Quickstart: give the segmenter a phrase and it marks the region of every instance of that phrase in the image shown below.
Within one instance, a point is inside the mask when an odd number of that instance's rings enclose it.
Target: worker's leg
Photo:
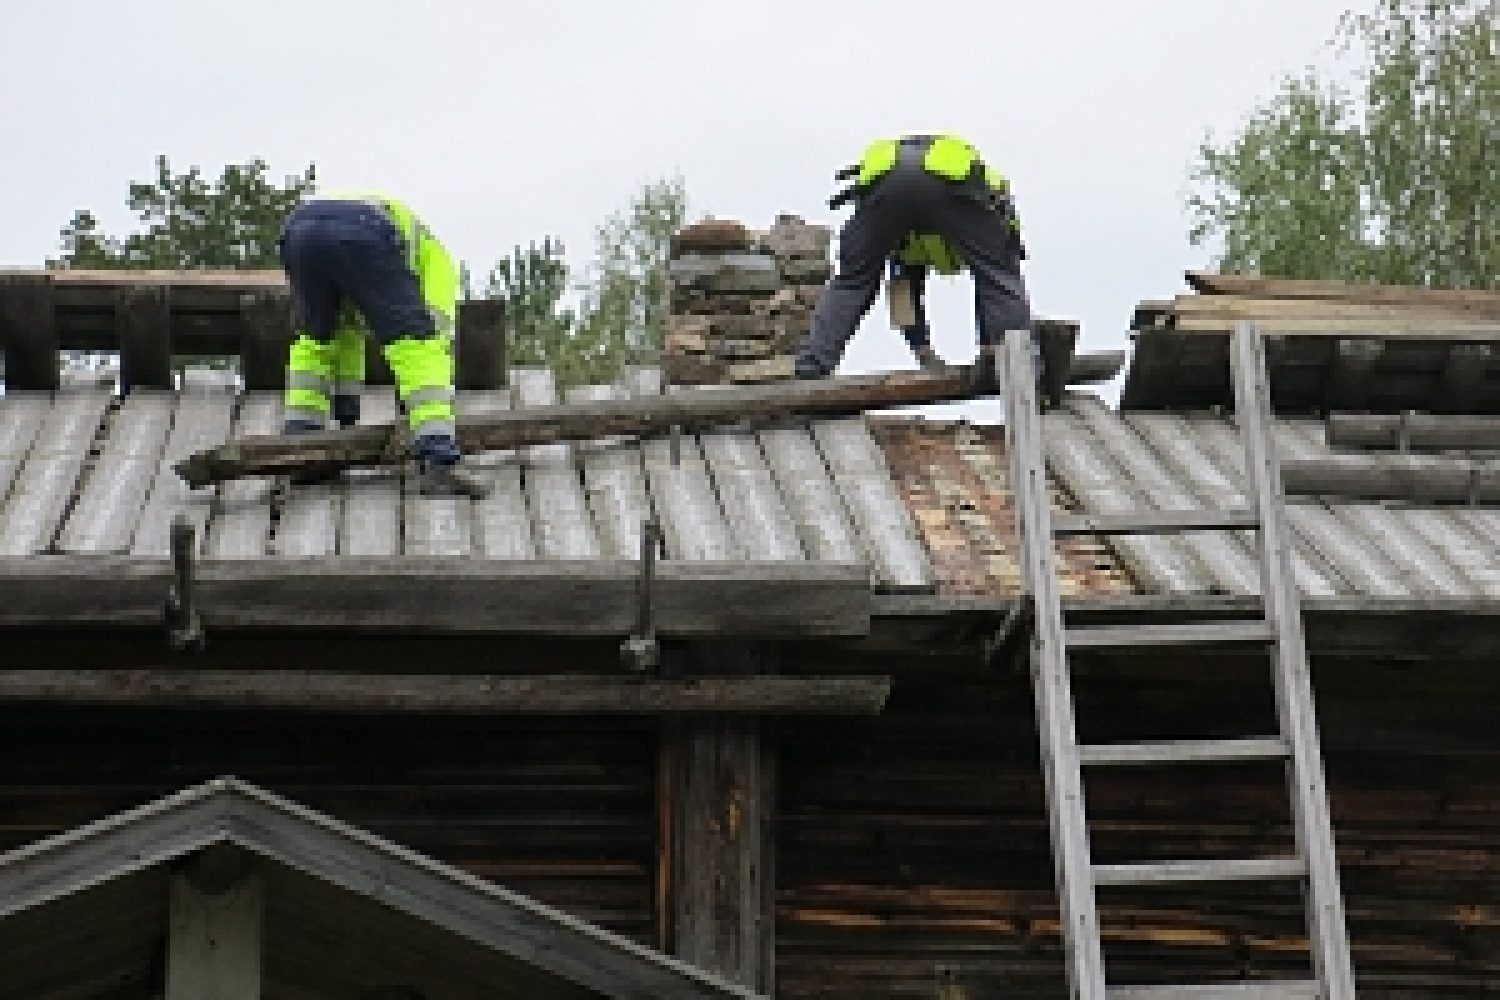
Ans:
[[[988,193],[938,180],[923,203],[930,226],[950,242],[969,267],[975,286],[977,323],[980,343],[990,345],[998,343],[1007,330],[1030,329],[1032,318],[1030,305],[1021,271],[1021,240],[1014,224],[1014,216],[1006,209],[992,206]]]
[[[340,324],[331,346],[332,391],[331,408],[333,419],[342,427],[351,427],[358,423],[360,412],[360,392],[365,378],[365,339],[361,325],[355,322],[345,322]]]
[[[906,180],[898,170],[879,182],[870,192],[861,197],[853,215],[840,231],[837,273],[823,289],[813,316],[811,332],[796,356],[796,370],[799,377],[814,378],[826,376],[836,369],[846,345],[878,293],[886,262],[907,231]]]
[[[339,300],[338,289],[330,265],[329,233],[314,214],[302,205],[289,216],[278,245],[293,300],[294,322],[297,335],[289,349],[284,410],[284,428],[288,434],[320,429],[327,424],[331,406],[330,393],[333,376],[330,341],[333,334]]]

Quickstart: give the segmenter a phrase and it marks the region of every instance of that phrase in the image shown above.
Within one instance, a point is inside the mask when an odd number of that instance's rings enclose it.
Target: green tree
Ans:
[[[573,285],[562,242],[552,237],[514,248],[491,269],[481,295],[506,301],[509,358],[516,364],[549,366],[562,386],[615,382],[626,363],[655,363],[662,343],[669,308],[666,270],[671,236],[681,226],[686,210],[685,187],[680,177],[644,185],[625,208],[596,228],[594,257],[587,267],[585,280]],[[571,291],[578,293],[579,305],[575,310],[564,305]]]
[[[1198,186],[1188,203],[1196,219],[1190,235],[1195,243],[1222,242],[1221,268],[1275,276],[1359,280],[1459,288],[1497,287],[1500,276],[1500,0],[1376,0],[1371,11],[1346,15],[1338,32],[1344,53],[1356,61],[1355,85],[1348,88],[1313,75],[1285,81],[1280,92],[1226,145],[1204,144],[1193,174]]]
[[[593,336],[621,353],[624,362],[654,362],[660,353],[670,306],[667,273],[671,236],[683,226],[688,208],[684,181],[680,176],[644,184],[625,209],[612,215],[596,229],[595,259],[585,286],[582,325],[595,331]]]
[[[299,175],[287,176],[279,185],[267,177],[267,163],[261,158],[226,166],[212,182],[195,166],[183,173],[173,173],[167,156],[157,156],[155,179],[129,184],[127,203],[144,227],[122,238],[104,233],[94,212],[80,209],[61,231],[62,255],[48,264],[55,267],[174,269],[205,267],[269,268],[279,266],[275,243],[285,216],[297,202],[316,188],[316,166],[311,164]]]

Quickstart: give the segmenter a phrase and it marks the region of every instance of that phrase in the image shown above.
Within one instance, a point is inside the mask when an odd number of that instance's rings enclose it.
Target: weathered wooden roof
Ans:
[[[212,845],[231,844],[253,855],[265,884],[264,977],[272,996],[357,996],[370,987],[401,981],[431,997],[558,998],[621,997],[739,998],[749,1000],[758,995],[574,917],[234,779],[223,778],[0,856],[0,953],[6,957],[0,999],[96,995],[98,989],[148,977],[166,932],[168,885],[175,862]]]
[[[170,469],[175,460],[236,434],[275,433],[281,423],[279,393],[197,389],[179,392],[139,389],[120,401],[105,387],[69,387],[54,393],[16,391],[0,399],[0,556],[74,555],[166,558],[170,520],[183,511],[200,527],[202,557],[220,560],[269,560],[334,556],[418,556],[498,560],[637,560],[642,523],[654,511],[664,524],[668,560],[866,563],[881,589],[919,592],[933,588],[932,569],[888,472],[884,456],[860,418],[820,420],[804,426],[712,432],[669,439],[549,445],[476,457],[495,488],[484,501],[419,495],[399,469],[354,470],[338,485],[298,487],[283,494],[268,479],[244,480],[194,492]],[[548,371],[517,369],[510,389],[461,392],[460,414],[552,401],[556,394]],[[365,420],[395,418],[392,390],[376,387],[365,390]],[[578,396],[627,391],[606,386],[576,390]]]

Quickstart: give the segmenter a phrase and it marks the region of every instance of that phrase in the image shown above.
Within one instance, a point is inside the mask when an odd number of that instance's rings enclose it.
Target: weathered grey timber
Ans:
[[[353,556],[391,556],[399,554],[402,547],[401,466],[393,466],[375,469],[350,469],[343,476],[339,538],[340,554]],[[394,421],[398,416],[394,388],[382,386],[368,386],[361,392],[361,419],[377,423]]]
[[[0,396],[0,496],[8,496],[13,482],[31,449],[52,402],[51,393],[41,391],[15,390]]]
[[[772,560],[794,560],[806,558],[793,521],[777,489],[756,435],[748,430],[721,429],[704,432],[699,441],[731,532],[736,536],[741,552]]]
[[[624,636],[635,627],[637,566],[615,560],[511,562],[405,556],[382,558],[332,556],[316,560],[204,560],[197,566],[196,601],[207,630],[348,629],[387,632]],[[658,630],[665,635],[779,638],[868,635],[871,600],[867,568],[859,564],[674,561],[658,563],[653,601]],[[162,560],[109,556],[0,559],[0,625],[76,623],[160,624],[171,568]]]
[[[78,476],[112,395],[108,389],[82,389],[59,393],[36,434],[31,447],[0,512],[0,556],[30,555],[48,550],[67,509]]]
[[[172,877],[168,923],[165,1000],[260,1000],[262,995],[264,894],[261,880],[253,874],[244,875],[234,884],[211,892],[196,884],[190,870],[183,870]],[[219,845],[207,851],[225,848]]]
[[[258,559],[265,555],[269,544],[271,513],[270,505],[275,485],[270,477],[254,477],[223,485],[219,491],[219,515],[213,519],[204,552],[208,558],[242,559]],[[264,435],[274,433],[281,421],[281,393],[267,390],[248,392],[241,397],[235,427],[237,435]]]
[[[722,388],[559,405],[540,403],[539,374],[511,380],[527,408],[460,423],[459,440],[466,452],[539,445],[600,437],[661,434],[673,427],[693,429],[751,418],[847,414],[866,410],[974,398],[994,391],[973,368],[956,367],[937,372],[894,372],[877,375],[774,383],[742,388]],[[316,464],[339,466],[376,465],[389,461],[390,426],[372,426],[285,437],[240,438],[217,449],[197,454],[180,465],[178,470],[189,483],[202,484],[257,474],[273,474]]]
[[[172,466],[189,454],[225,440],[229,435],[235,398],[230,388],[186,389],[179,399],[171,430],[130,550],[133,555],[166,558],[169,552],[169,524],[179,513],[194,526],[200,550],[205,543],[214,496],[211,489],[193,490],[176,475]]]
[[[630,438],[613,438],[581,443],[578,450],[583,470],[584,490],[599,534],[603,557],[625,559],[640,558],[642,526],[651,514],[639,444]],[[575,387],[567,392],[567,402],[583,402],[620,398],[626,390],[615,386],[595,385]]]
[[[842,498],[808,428],[801,426],[784,426],[763,430],[757,436],[771,472],[787,505],[795,516],[803,547],[810,558],[845,562],[862,561],[867,559]]]
[[[736,559],[741,555],[720,508],[696,437],[690,432],[683,432],[674,437],[660,436],[642,441],[642,455],[653,504],[662,517],[668,558],[690,560]],[[626,387],[633,399],[673,398],[671,394],[662,397],[662,372],[652,368],[632,368],[626,372]],[[681,389],[680,394],[697,394],[699,390]]]
[[[1372,414],[1332,413],[1326,418],[1327,443],[1336,448],[1396,449],[1402,447],[1423,450],[1473,450],[1500,451],[1500,415],[1440,415],[1409,412],[1400,414]]]
[[[589,512],[572,446],[564,443],[554,443],[529,445],[524,455],[524,473],[538,555],[543,558],[597,558],[600,552],[599,539]],[[556,403],[557,391],[551,370],[535,368],[518,368],[511,371],[510,378],[519,410],[493,413],[485,422],[500,421],[552,408]],[[514,442],[487,442],[484,448],[511,447]]]
[[[474,502],[474,548],[476,556],[492,559],[534,559],[537,553],[521,477],[521,459],[514,451],[500,450],[480,453],[466,459],[489,480],[490,493]],[[460,419],[508,410],[512,404],[510,389],[460,393],[458,408]]]
[[[680,1000],[756,1000],[760,996],[546,905],[231,778],[221,778],[162,800],[0,856],[0,920],[20,920],[97,887],[179,862],[206,848],[232,844],[250,854],[277,885],[266,894],[272,898],[295,882],[328,886],[473,943],[506,962],[498,971],[495,995],[509,999],[530,996],[575,1000],[592,997],[620,998],[671,997]],[[67,984],[67,962],[57,963],[38,995],[53,995]],[[534,980],[528,991],[511,988],[519,976]],[[432,974],[441,981],[440,961]],[[389,923],[377,933],[393,933]]]
[[[1288,493],[1312,496],[1331,496],[1377,500],[1403,500],[1420,503],[1493,505],[1500,502],[1500,462],[1445,457],[1444,456],[1392,455],[1337,455],[1286,461],[1283,466],[1283,476]]]
[[[932,590],[936,582],[910,512],[894,485],[884,456],[862,417],[851,417],[835,420],[822,420],[813,424],[813,433],[866,551],[870,553],[876,578],[888,589],[914,591]]]
[[[128,549],[172,424],[176,398],[168,392],[148,389],[135,391],[124,400],[114,417],[113,430],[84,485],[83,491],[64,524],[57,543],[57,550],[68,553],[121,553]]]
[[[617,675],[374,674],[268,670],[185,670],[166,667],[154,669],[88,670],[0,670],[0,701],[50,702],[186,707],[252,707],[334,711],[424,712],[466,714],[590,714],[735,713],[783,715],[872,715],[881,712],[892,686],[889,676],[755,676],[733,677],[702,676],[646,680]]]

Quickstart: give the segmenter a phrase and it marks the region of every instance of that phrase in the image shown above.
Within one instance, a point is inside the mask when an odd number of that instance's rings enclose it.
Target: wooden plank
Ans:
[[[1438,323],[1416,318],[1346,318],[1286,317],[1255,321],[1265,334],[1286,337],[1378,338],[1390,340],[1408,340],[1478,342],[1500,342],[1500,322],[1488,320],[1470,321],[1459,319]],[[1173,332],[1203,337],[1227,336],[1235,320],[1227,318],[1189,316],[1179,318],[1172,328]]]
[[[460,424],[458,436],[463,449],[469,452],[623,435],[643,436],[668,432],[674,426],[694,430],[755,417],[844,414],[866,410],[972,398],[994,392],[986,372],[953,366],[936,372],[896,372],[865,376],[775,382],[745,387],[719,387],[584,403],[552,405],[551,372],[522,368],[521,382],[511,380],[527,410],[497,414]],[[240,440],[193,457],[179,469],[188,481],[205,483],[248,475],[271,474],[301,468],[310,461],[346,465],[380,464],[388,459],[391,428],[374,426],[302,435]]]
[[[1086,745],[1080,747],[1080,762],[1086,765],[1107,766],[1173,764],[1207,762],[1280,760],[1289,756],[1290,748],[1286,741],[1278,737],[1260,738],[1122,743]]]
[[[699,440],[723,512],[740,549],[750,559],[797,560],[806,558],[795,524],[772,475],[756,435],[752,431],[724,429],[702,433]]]
[[[523,480],[539,557],[555,559],[585,559],[599,557],[601,547],[582,487],[579,470],[572,446],[562,443],[530,446],[523,454]],[[510,372],[516,407],[546,407],[556,403],[557,391],[550,369],[518,368]],[[500,412],[490,419],[498,419],[507,415]]]
[[[383,558],[328,557],[318,560],[203,560],[198,567],[198,601],[208,630],[360,630],[378,632],[517,634],[620,637],[633,630],[637,612],[637,567],[617,560],[511,562],[403,556]],[[660,630],[667,635],[763,638],[868,635],[872,603],[866,568],[854,563],[660,562],[654,604]],[[0,559],[0,626],[21,627],[51,623],[160,625],[170,571],[163,560],[104,556]]]
[[[1290,536],[1284,521],[1283,491],[1276,445],[1272,435],[1273,416],[1264,338],[1256,327],[1247,323],[1238,325],[1230,344],[1234,394],[1254,508],[1263,518],[1259,538],[1262,573],[1262,597],[1266,618],[1275,631],[1273,673],[1279,730],[1293,750],[1287,770],[1298,858],[1306,867],[1305,901],[1314,969],[1330,1000],[1354,1000],[1355,984],[1335,844],[1299,594],[1290,570]]]
[[[204,553],[208,558],[231,559],[259,559],[267,553],[271,526],[271,502],[275,487],[274,480],[269,477],[256,477],[225,484],[219,491],[218,515],[212,520]],[[281,393],[267,390],[247,392],[241,396],[234,431],[235,435],[270,434],[279,430],[281,419]]]
[[[205,892],[184,872],[174,876],[171,884],[166,955],[166,984],[164,1000],[261,1000],[264,901],[260,880],[253,876],[242,879],[235,885],[220,892]]]
[[[1010,481],[1014,496],[1023,580],[1032,600],[1033,622],[1029,637],[1029,653],[1055,877],[1068,983],[1072,997],[1097,1000],[1104,992],[1105,974],[1098,905],[1090,875],[1090,851],[1074,701],[1057,574],[1057,556],[1050,523],[1051,512],[1035,366],[1029,337],[1014,331],[992,350],[1004,390],[1004,422]]]
[[[1177,985],[1116,987],[1108,990],[1108,1000],[1318,1000],[1322,995],[1321,985],[1315,981],[1256,980],[1252,981],[1202,985]]]
[[[639,559],[643,524],[652,515],[639,443],[630,438],[610,438],[580,444],[578,448],[589,506],[600,536],[602,556],[613,558]],[[574,387],[566,393],[569,403],[618,398],[626,391],[619,387],[600,385]]]
[[[392,556],[400,553],[402,544],[402,522],[401,466],[371,469],[351,469],[344,472],[338,531],[338,552],[352,556]],[[388,386],[367,386],[361,390],[361,422],[389,422],[398,418],[395,390]]]
[[[670,435],[648,438],[640,445],[653,507],[661,519],[669,558],[685,560],[718,560],[739,558],[741,554],[715,495],[698,439],[690,433],[684,431],[674,440]],[[626,373],[626,388],[633,399],[654,398],[662,389],[661,374],[657,369],[635,368]],[[694,390],[680,389],[671,395],[684,395]]]
[[[32,447],[52,405],[52,394],[44,391],[28,390],[11,390],[0,396],[0,502],[8,496],[16,477]]]
[[[172,467],[186,455],[226,440],[230,432],[235,396],[230,388],[186,389],[179,399],[173,418],[172,427],[130,550],[136,556],[166,558],[169,553],[169,530],[172,520],[179,514],[187,518],[195,529],[200,553],[206,543],[207,526],[212,510],[215,491],[211,489],[193,490],[176,475]]]
[[[1193,511],[1183,510],[1155,511],[1144,510],[1138,513],[1103,515],[1060,515],[1053,519],[1053,531],[1055,536],[1169,533],[1188,530],[1252,529],[1258,526],[1258,517],[1249,511],[1239,510],[1214,511],[1202,510]]]
[[[515,451],[503,449],[478,453],[465,460],[484,472],[490,487],[489,495],[476,501],[473,509],[474,555],[488,559],[533,559],[538,556],[522,480],[522,459]],[[460,417],[479,417],[508,409],[512,404],[510,389],[460,392],[458,406]]]
[[[1403,446],[1420,450],[1500,450],[1500,416],[1467,414],[1439,415],[1421,413],[1377,414],[1334,413],[1327,416],[1326,439],[1332,448],[1396,449]]]
[[[1066,634],[1067,645],[1074,649],[1113,649],[1123,651],[1135,648],[1157,652],[1162,647],[1226,643],[1270,643],[1274,638],[1274,632],[1266,622],[1258,620],[1222,620],[1172,625],[1157,624],[1102,626],[1069,629]]]
[[[106,388],[60,390],[39,429],[0,513],[0,556],[16,556],[40,553],[49,549],[73,495],[84,462],[112,397]]]
[[[1174,883],[1301,880],[1306,874],[1308,867],[1298,858],[1261,858],[1260,859],[1171,861],[1131,864],[1105,864],[1092,866],[1095,885],[1106,886],[1158,885]]]
[[[1500,465],[1490,461],[1433,456],[1403,455],[1361,455],[1335,454],[1316,458],[1291,459],[1282,463],[1282,476],[1288,494],[1449,504],[1481,503],[1493,504],[1500,500]]]
[[[171,330],[171,305],[170,290],[166,285],[124,285],[116,291],[115,311],[115,328],[119,343],[121,391],[128,393],[140,388],[167,390],[173,389]]]
[[[789,425],[760,431],[757,436],[779,493],[790,511],[803,547],[809,558],[846,562],[869,561],[836,485],[807,426]]]
[[[1432,305],[1447,308],[1475,309],[1500,317],[1500,293],[1488,291],[1444,290],[1415,287],[1298,279],[1265,278],[1189,271],[1186,275],[1188,282],[1199,292],[1217,295],[1248,295],[1285,299],[1318,299],[1375,303]]]
[[[1454,304],[1347,301],[1328,299],[1283,299],[1247,296],[1178,295],[1172,303],[1172,312],[1176,318],[1210,318],[1229,321],[1248,320],[1257,322],[1298,318],[1323,320],[1344,319],[1378,319],[1403,321],[1422,325],[1455,321],[1468,322],[1488,319],[1480,313]]]
[[[763,722],[758,719],[716,717],[684,720],[671,738],[669,799],[672,809],[674,954],[682,960],[755,990],[769,992],[772,974],[771,939],[764,926],[775,917],[766,907],[773,873],[773,815],[774,759],[762,738]]]
[[[644,680],[619,675],[377,674],[295,670],[188,670],[165,668],[85,670],[0,670],[0,701],[175,707],[291,708],[345,712],[379,711],[468,714],[602,714],[723,713],[787,715],[873,715],[883,710],[892,682],[884,676],[796,676],[692,677]]]
[[[925,591],[935,588],[935,577],[907,506],[896,489],[884,456],[862,417],[814,422],[812,431],[867,552],[871,554],[875,575],[883,588],[904,591]]]
[[[80,496],[65,521],[56,545],[64,553],[123,553],[129,549],[145,507],[150,488],[158,471],[178,399],[171,391],[144,389],[131,393],[112,416],[102,451],[85,480]]]
[[[420,489],[420,478],[410,474],[402,485],[403,533],[403,551],[411,555],[459,557],[470,555],[474,549],[474,498],[452,494],[424,494]]]
[[[5,382],[7,389],[51,391],[59,387],[60,366],[59,346],[55,302],[55,272],[29,271],[24,272],[4,271],[0,275],[0,348],[5,360]]]

